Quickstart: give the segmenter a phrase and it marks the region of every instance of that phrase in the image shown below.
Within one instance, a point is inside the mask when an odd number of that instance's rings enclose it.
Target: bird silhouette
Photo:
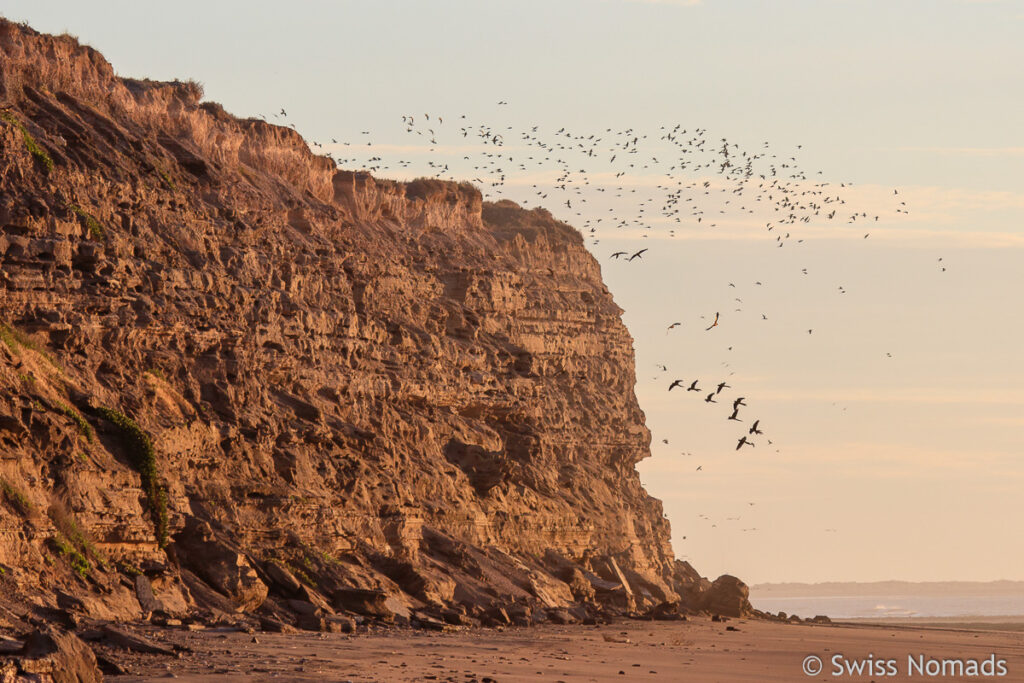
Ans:
[[[743,445],[748,445],[754,448],[755,444],[747,439],[746,436],[742,436],[739,440],[736,447],[737,451],[741,449]]]
[[[633,128],[581,131],[563,127],[546,135],[538,125],[516,128],[469,121],[463,113],[457,129],[445,130],[441,115],[423,113],[418,121],[411,114],[400,117],[406,133],[444,145],[442,135],[479,140],[479,149],[464,157],[478,173],[472,181],[483,188],[488,201],[528,174],[552,171],[554,179],[532,185],[538,200],[548,200],[554,208],[581,217],[580,230],[597,244],[606,229],[637,229],[646,237],[655,237],[656,221],[672,223],[667,236],[672,237],[686,225],[708,229],[717,223],[711,214],[741,213],[764,214],[767,237],[781,247],[792,240],[801,243],[799,225],[824,221],[850,222],[869,220],[868,212],[854,208],[844,196],[848,183],[808,182],[808,173],[798,165],[797,157],[772,150],[768,140],[747,150],[725,138],[712,137],[706,129],[666,125],[654,136]],[[621,204],[608,208],[609,217],[595,214],[590,192],[600,192]],[[387,168],[378,151],[364,160],[336,159],[335,164],[362,164],[371,171]],[[459,181],[446,164],[428,161],[433,175]],[[660,172],[656,187],[625,184],[634,176],[652,177]],[[615,251],[610,259],[641,259],[647,248],[633,252]],[[729,386],[723,381],[704,401],[712,403]],[[726,283],[740,295],[746,281],[734,282]],[[906,213],[906,203],[894,198],[897,213]],[[717,311],[705,332],[721,325]],[[740,398],[729,418],[738,421],[738,407],[745,405]],[[398,161],[400,168],[409,169],[410,161]],[[681,323],[673,323],[665,328],[667,334]],[[687,385],[677,380],[668,389]],[[745,313],[739,307],[734,314],[737,318]],[[740,305],[750,296],[736,297]],[[759,421],[753,427],[759,433]]]
[[[674,388],[678,386],[685,386],[685,380],[677,379],[670,384],[668,391],[670,391]]]
[[[751,435],[758,435],[763,434],[763,431],[758,428],[759,420],[755,420],[750,429],[748,433]]]
[[[694,380],[691,384],[687,389],[687,391],[698,391],[696,392],[703,391],[697,387],[698,380]]]

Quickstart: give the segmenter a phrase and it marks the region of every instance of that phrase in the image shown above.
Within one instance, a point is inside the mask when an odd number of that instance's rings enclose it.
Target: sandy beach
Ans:
[[[170,678],[197,683],[220,681],[427,681],[583,681],[672,680],[714,681],[957,680],[955,676],[908,675],[908,657],[941,660],[1003,660],[1007,673],[1001,680],[1020,680],[1024,673],[1024,636],[1021,632],[927,627],[837,624],[833,625],[786,624],[741,620],[718,622],[696,617],[686,622],[625,622],[599,626],[543,626],[534,628],[453,633],[405,632],[350,636],[338,634],[277,634],[230,632],[171,633],[165,638],[192,650],[176,660],[148,658],[131,663],[135,675],[117,678],[122,681],[146,681]],[[894,661],[898,675],[871,676],[867,673],[834,675],[833,660],[839,655],[854,663],[869,658]],[[821,658],[823,670],[815,676],[803,672],[805,658],[812,655]]]

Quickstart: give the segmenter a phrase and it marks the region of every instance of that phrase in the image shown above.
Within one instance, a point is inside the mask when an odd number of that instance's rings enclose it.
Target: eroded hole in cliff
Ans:
[[[486,496],[490,490],[505,481],[510,473],[511,469],[502,452],[488,450],[478,445],[468,444],[453,438],[448,441],[444,448],[444,454],[448,461],[464,472],[478,495]]]

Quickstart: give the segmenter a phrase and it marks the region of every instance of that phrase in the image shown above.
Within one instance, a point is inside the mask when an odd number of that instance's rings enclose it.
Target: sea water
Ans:
[[[780,611],[805,617],[826,615],[833,619],[868,618],[965,617],[1024,616],[1024,595],[974,595],[966,596],[950,595],[940,596],[902,595],[814,596],[788,597],[775,595],[761,599],[752,593],[749,600],[756,609],[774,614]]]

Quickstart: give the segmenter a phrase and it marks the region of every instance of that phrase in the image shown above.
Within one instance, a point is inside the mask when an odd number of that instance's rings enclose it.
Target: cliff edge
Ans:
[[[9,624],[46,612],[61,619],[257,621],[265,628],[348,629],[369,621],[463,624],[588,620],[607,612],[749,611],[742,584],[717,590],[672,554],[662,505],[644,492],[634,465],[649,454],[649,434],[635,397],[632,340],[580,234],[541,209],[527,211],[510,202],[487,203],[473,186],[426,179],[402,184],[338,169],[290,129],[230,116],[192,84],[119,79],[101,55],[71,38],[48,36],[0,19],[0,564]]]

